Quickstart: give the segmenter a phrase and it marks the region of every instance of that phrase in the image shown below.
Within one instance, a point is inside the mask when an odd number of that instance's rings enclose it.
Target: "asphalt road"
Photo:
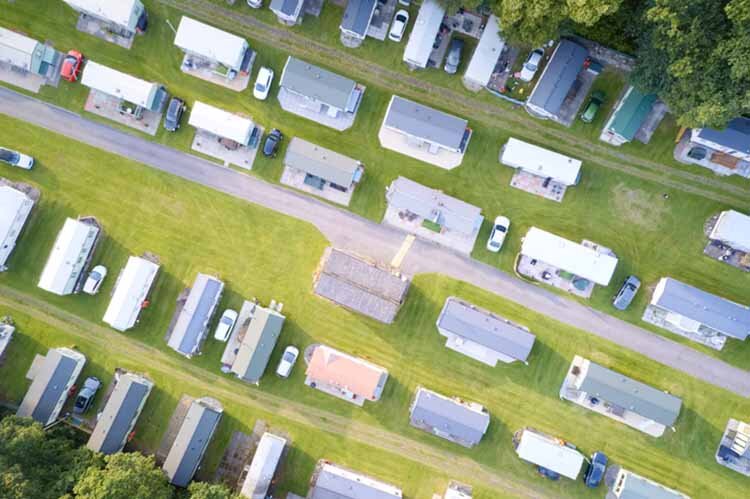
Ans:
[[[87,119],[66,110],[0,87],[0,113],[20,119],[106,151],[140,162],[148,166],[186,179],[315,225],[335,246],[387,262],[397,253],[405,236],[402,232],[370,221],[352,213],[290,190]],[[406,274],[432,273],[443,274],[469,283],[565,323],[615,343],[675,369],[745,397],[750,397],[750,373],[695,350],[556,294],[463,255],[418,239],[412,246],[401,267]]]

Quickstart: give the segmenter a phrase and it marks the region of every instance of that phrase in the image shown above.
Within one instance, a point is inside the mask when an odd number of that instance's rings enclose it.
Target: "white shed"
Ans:
[[[240,116],[206,104],[196,100],[193,106],[189,120],[190,125],[213,134],[236,142],[243,145],[248,145],[255,126],[252,120]]]
[[[618,262],[616,257],[568,240],[556,235],[532,226],[523,240],[521,253],[529,258],[539,260],[560,269],[603,286],[608,285],[613,275]]]
[[[112,297],[104,316],[103,321],[119,331],[126,331],[134,326],[159,269],[159,265],[140,257],[130,256],[126,265],[118,277]]]
[[[496,66],[500,56],[505,46],[505,42],[500,33],[500,28],[499,19],[493,14],[489,18],[463,77],[464,84],[471,89],[478,90],[488,84]]]
[[[516,449],[517,455],[524,460],[547,469],[571,479],[576,480],[581,469],[585,458],[580,452],[567,445],[561,440],[526,429],[524,429]]]
[[[134,34],[137,29],[139,20],[145,13],[145,8],[140,0],[63,0],[70,6],[77,11],[92,17],[109,22]]]
[[[404,52],[403,59],[409,66],[417,68],[426,68],[427,66],[434,42],[444,18],[445,14],[445,8],[435,0],[425,0],[420,7],[419,11]]]
[[[54,245],[41,275],[38,285],[42,289],[61,296],[73,293],[92,252],[99,233],[99,227],[93,224],[69,218],[65,222],[55,241]]]
[[[252,461],[250,465],[247,469],[247,474],[242,486],[240,495],[249,499],[265,499],[287,442],[284,438],[266,432],[262,436],[256,450]]]
[[[190,54],[217,62],[231,69],[239,71],[246,53],[249,47],[248,43],[245,39],[188,17],[182,16],[175,38],[174,44],[182,50]]]
[[[5,270],[5,265],[28,218],[35,202],[24,193],[6,185],[0,185],[0,271]]]
[[[504,165],[523,170],[538,177],[551,178],[555,181],[568,186],[577,184],[580,178],[581,161],[511,137],[501,151],[500,160]]]
[[[750,253],[750,216],[741,213],[733,210],[728,210],[721,213],[709,236],[709,239],[719,241],[736,250]]]
[[[85,66],[81,82],[85,86],[147,109],[152,109],[161,86],[156,83],[149,82],[89,60]]]

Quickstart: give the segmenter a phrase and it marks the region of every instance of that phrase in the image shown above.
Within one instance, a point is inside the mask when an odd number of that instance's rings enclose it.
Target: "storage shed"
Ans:
[[[549,178],[566,186],[576,185],[580,180],[582,161],[511,137],[501,150],[500,162],[513,168],[519,169],[539,177]]]
[[[6,264],[13,250],[34,205],[34,200],[24,193],[10,186],[0,184],[0,273],[6,269]]]
[[[40,277],[38,287],[55,294],[62,296],[77,292],[77,286],[82,280],[100,232],[99,226],[88,220],[78,220],[67,218],[55,241],[51,252]]]
[[[190,115],[188,123],[192,126],[222,138],[229,139],[243,146],[248,146],[256,126],[252,120],[223,110],[196,100],[193,106]]]
[[[171,332],[168,342],[169,347],[181,354],[189,358],[199,353],[207,332],[209,323],[215,312],[221,299],[224,288],[224,283],[216,278],[199,272],[177,317]]]
[[[196,20],[186,16],[182,16],[177,31],[174,42],[176,46],[188,54],[219,63],[229,69],[239,72],[242,68],[249,45],[245,39]]]
[[[103,321],[119,331],[125,331],[131,328],[136,324],[138,317],[158,272],[159,265],[142,257],[130,256],[124,268],[118,277],[109,305],[104,316]]]
[[[241,488],[240,495],[249,499],[266,499],[275,474],[287,443],[286,439],[275,435],[271,433],[265,432],[262,436],[257,446],[252,460],[250,464],[246,469],[246,475]]]

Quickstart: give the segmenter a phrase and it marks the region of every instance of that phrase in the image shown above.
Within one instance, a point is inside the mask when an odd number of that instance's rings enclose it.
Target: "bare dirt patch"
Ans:
[[[669,200],[660,195],[652,193],[639,189],[633,189],[629,188],[623,183],[619,183],[613,189],[612,201],[617,212],[630,222],[641,227],[654,227],[660,225],[668,212],[667,201]]]

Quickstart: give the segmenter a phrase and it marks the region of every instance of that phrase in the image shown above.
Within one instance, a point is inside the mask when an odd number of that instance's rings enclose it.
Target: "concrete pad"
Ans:
[[[424,143],[417,144],[409,141],[407,136],[392,130],[388,129],[382,124],[378,134],[379,141],[382,147],[439,167],[448,170],[459,167],[465,154],[440,149],[436,154],[429,151],[428,146]]]
[[[531,174],[523,170],[517,169],[511,179],[510,184],[513,187],[558,203],[562,202],[567,188],[565,185],[551,180],[546,187],[544,185],[546,178]]]
[[[135,35],[129,36],[121,36],[123,35],[113,33],[109,28],[107,24],[86,15],[86,14],[81,13],[77,22],[76,27],[79,31],[90,34],[104,40],[117,45],[126,49],[130,49],[135,39]]]
[[[650,305],[645,309],[642,320],[648,323],[701,344],[717,350],[722,350],[726,343],[727,337],[721,334],[707,334],[699,332],[688,332],[677,327],[667,320],[667,313]]]
[[[237,74],[235,78],[230,80],[214,71],[218,65],[198,60],[192,56],[186,55],[180,68],[182,72],[189,75],[224,87],[237,92],[241,92],[249,86],[251,74]]]
[[[320,190],[304,182],[307,173],[303,171],[285,166],[280,181],[281,183],[302,191],[322,198],[334,203],[345,206],[349,205],[354,192],[354,188],[350,188],[345,192],[333,188],[329,182],[325,182],[325,184]]]
[[[46,80],[43,76],[32,73],[19,70],[5,63],[0,63],[0,80],[11,85],[18,87],[33,93],[39,93],[41,86],[45,84]]]
[[[583,289],[579,289],[572,285],[573,281],[563,278],[558,275],[558,268],[541,261],[532,259],[524,255],[519,255],[516,265],[516,270],[518,274],[557,288],[583,298],[587,299],[591,297],[595,284],[589,280],[587,287]]]
[[[254,147],[241,146],[234,150],[228,148],[219,142],[219,137],[202,130],[197,130],[191,147],[192,149],[201,153],[222,160],[225,166],[234,165],[248,170],[252,169],[253,164],[258,151],[258,144]],[[258,127],[260,137],[263,133],[263,127]]]
[[[454,231],[447,230],[440,233],[435,232],[422,226],[423,219],[416,217],[409,217],[404,215],[396,208],[389,206],[386,211],[382,223],[394,227],[421,238],[449,248],[464,254],[470,254],[473,249],[476,239],[478,235],[478,231],[469,236],[465,236]]]
[[[288,91],[284,88],[280,88],[278,93],[277,98],[282,108],[286,111],[316,122],[322,125],[341,131],[347,130],[353,126],[357,113],[339,113],[336,117],[332,117],[327,114],[328,106],[318,106],[304,98],[298,95]],[[366,87],[359,85],[363,94]]]
[[[114,121],[118,123],[135,129],[152,136],[156,135],[163,113],[146,110],[143,111],[140,119],[130,114],[119,111],[120,99],[103,93],[91,88],[83,110]]]

